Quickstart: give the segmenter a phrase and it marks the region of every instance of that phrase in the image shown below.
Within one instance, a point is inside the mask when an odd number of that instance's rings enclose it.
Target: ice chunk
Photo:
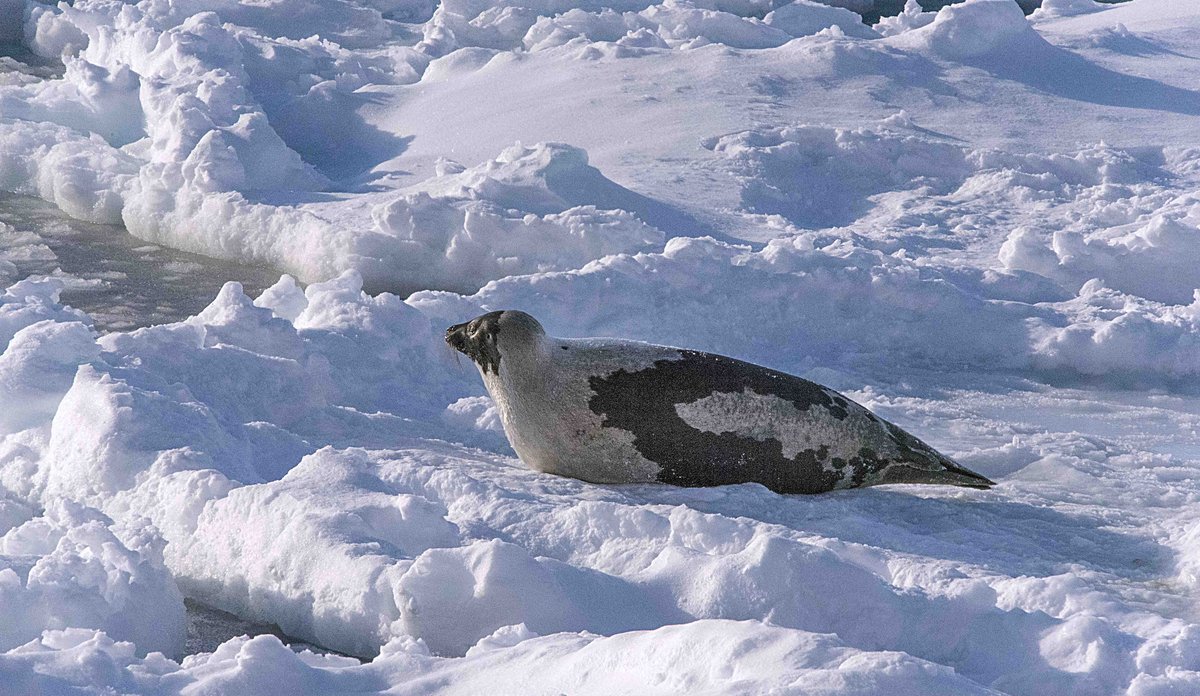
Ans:
[[[40,636],[43,630],[69,627],[94,628],[136,644],[141,655],[154,650],[178,657],[182,650],[185,626],[182,596],[162,562],[163,539],[151,528],[133,523],[115,527],[109,519],[95,512],[62,501],[51,506],[45,516],[30,520],[0,536],[0,598],[5,609],[5,620],[0,623],[0,649],[10,649]]]
[[[860,16],[841,7],[831,7],[832,3],[822,3],[809,0],[796,0],[775,8],[763,18],[767,25],[783,30],[793,37],[808,36],[835,26],[846,36],[862,38],[877,38],[880,34],[863,24]]]
[[[961,3],[946,6],[939,10],[933,21],[924,27],[905,32],[889,40],[896,45],[927,50],[944,57],[959,60],[977,59],[987,56],[1003,60],[1003,55],[1010,52],[1028,52],[1030,45],[1047,47],[1046,41],[1033,30],[1019,6],[1011,0],[967,0]]]

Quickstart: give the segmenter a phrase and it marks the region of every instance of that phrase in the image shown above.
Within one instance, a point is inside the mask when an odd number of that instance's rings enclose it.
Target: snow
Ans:
[[[635,691],[648,694],[760,692],[784,688],[831,695],[887,691],[929,694],[992,694],[941,667],[897,653],[856,651],[839,644],[832,636],[783,631],[755,622],[699,621],[694,632],[672,627],[605,638],[593,635],[529,636],[523,626],[497,635],[464,659],[452,660],[430,656],[420,644],[398,641],[388,644],[389,652],[368,665],[350,666],[345,659],[290,651],[273,636],[234,639],[212,654],[185,661],[182,667],[155,656],[142,662],[132,658],[132,645],[79,629],[49,633],[42,639],[0,658],[0,676],[15,675],[13,694],[32,694],[83,686],[134,691],[186,693],[257,693],[281,689],[293,694],[321,694],[340,689],[357,693],[470,694],[485,690],[539,694],[569,693],[594,694]],[[637,677],[669,667],[671,671],[652,685]],[[421,676],[391,689],[384,686],[414,673]]]
[[[915,29],[890,40],[894,45],[917,48],[945,57],[964,61],[1002,52],[1009,55],[1024,52],[1031,52],[1048,46],[1033,29],[1016,3],[1005,0],[981,0],[951,5],[940,10],[929,25]]]
[[[22,198],[0,197],[0,684],[10,693],[644,693],[1188,694],[1200,680],[1200,628],[1192,599],[1200,583],[1200,402],[1194,384],[1200,369],[1200,152],[1195,143],[1198,7],[1166,0],[1049,1],[1027,18],[1012,0],[974,0],[928,12],[915,3],[869,27],[857,17],[876,2],[457,0],[78,3],[0,2],[0,41],[21,43],[0,65],[0,190],[47,200],[72,220],[56,218]],[[715,351],[805,376],[838,389],[1000,484],[990,492],[901,485],[808,497],[776,495],[755,484],[707,489],[596,485],[529,471],[513,455],[474,368],[441,341],[446,326],[501,307],[530,311],[553,335],[624,337]],[[332,653],[312,652],[268,634],[230,638],[188,657],[184,597]]]
[[[1119,599],[1118,584],[1148,581],[1161,572],[1195,576],[1191,560],[1171,572],[1165,542],[1186,550],[1186,538],[1157,542],[1134,530],[1150,509],[1163,511],[1156,524],[1183,532],[1176,508],[1194,494],[1184,462],[1052,432],[959,456],[988,475],[1004,474],[1013,492],[921,494],[877,490],[813,498],[782,498],[753,485],[706,491],[643,486],[602,487],[527,471],[507,457],[426,438],[474,441],[503,453],[495,429],[439,414],[439,404],[479,409],[472,376],[452,363],[426,315],[391,296],[368,297],[352,275],[300,290],[287,278],[259,300],[295,317],[284,320],[229,285],[208,309],[188,321],[102,337],[92,351],[62,352],[53,364],[82,363],[48,424],[23,431],[25,438],[45,437],[34,452],[5,464],[4,474],[34,484],[26,500],[80,499],[116,517],[145,516],[166,540],[162,559],[187,595],[325,646],[369,658],[397,638],[419,639],[432,654],[457,657],[505,626],[522,624],[539,635],[620,634],[686,622],[769,618],[776,629],[834,635],[859,651],[889,651],[954,668],[942,675],[1027,694],[1052,681],[1066,691],[1114,690],[1130,678],[1134,651],[1169,650],[1189,625]],[[12,370],[46,362],[34,350],[5,351]],[[1125,488],[1141,493],[1119,506],[1111,496]],[[886,414],[904,406],[871,400],[863,399]],[[954,633],[922,631],[929,624],[958,626]],[[74,318],[29,327],[82,325]]]
[[[183,597],[162,561],[163,540],[158,533],[142,521],[114,527],[112,521],[96,511],[64,500],[49,505],[44,515],[11,527],[0,538],[0,598],[6,608],[5,621],[0,631],[0,649],[12,649],[41,636],[44,630],[72,627],[99,629],[115,639],[135,643],[140,655],[152,650],[177,656],[182,651]]]

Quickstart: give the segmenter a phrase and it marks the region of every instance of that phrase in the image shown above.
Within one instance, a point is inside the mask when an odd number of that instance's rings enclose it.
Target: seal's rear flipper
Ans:
[[[882,484],[900,483],[952,485],[980,489],[988,489],[997,484],[987,478],[960,466],[948,459],[943,459],[942,463],[945,468],[940,470],[932,470],[902,465],[895,465],[887,469],[884,473]]]

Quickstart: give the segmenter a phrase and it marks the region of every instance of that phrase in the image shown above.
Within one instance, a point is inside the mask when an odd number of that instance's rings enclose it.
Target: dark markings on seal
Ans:
[[[708,486],[756,482],[780,493],[815,493],[841,488],[889,483],[945,484],[987,489],[993,482],[960,466],[910,434],[836,392],[810,381],[731,358],[665,346],[601,339],[574,341],[547,336],[542,326],[529,314],[511,310],[488,313],[447,329],[445,341],[477,364],[515,451],[533,469],[601,483],[659,482],[685,486]]]
[[[900,428],[851,403],[844,396],[807,380],[731,358],[681,349],[679,360],[660,360],[648,368],[631,372],[624,370],[588,379],[594,394],[587,406],[602,419],[603,426],[622,429],[634,434],[633,445],[642,456],[660,466],[658,481],[683,486],[712,486],[756,481],[779,493],[817,493],[839,488],[874,483],[930,482],[936,475],[931,469],[944,470],[948,483],[987,488],[992,482],[961,467]],[[833,418],[843,422],[854,408],[889,434],[900,456],[884,457],[864,446],[852,458],[830,457],[829,447],[824,445],[786,457],[779,439],[760,439],[729,432],[714,433],[695,429],[681,418],[675,407],[719,393],[741,393],[747,389],[757,394],[787,400],[801,412],[822,408]]]
[[[446,330],[445,341],[455,349],[465,354],[478,365],[482,371],[498,374],[501,357],[498,347],[499,320],[504,311],[495,311],[480,316],[470,321],[451,326]]]

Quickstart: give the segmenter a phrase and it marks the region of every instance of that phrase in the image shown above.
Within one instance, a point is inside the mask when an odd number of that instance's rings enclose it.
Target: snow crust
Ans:
[[[23,272],[56,256],[34,232],[0,221],[0,684],[13,693],[294,693],[706,693],[1187,694],[1200,680],[1200,631],[1191,605],[1200,581],[1200,406],[1194,386],[1200,370],[1200,151],[1191,144],[1200,107],[1193,65],[1200,11],[1164,0],[1139,0],[1117,7],[1049,0],[1029,20],[1010,0],[973,0],[927,13],[915,4],[869,28],[857,18],[872,2],[450,0],[77,3],[0,2],[0,38],[62,68],[0,73],[0,189],[44,198],[79,220],[119,224],[146,241],[289,272],[255,298],[229,282],[198,315],[133,331],[110,331],[61,299],[77,278]],[[754,484],[701,490],[594,485],[527,471],[513,456],[473,367],[442,343],[445,326],[502,307],[530,311],[554,334],[620,336],[710,350],[804,375],[840,390],[1001,484],[989,493],[900,486],[807,498],[778,496]],[[184,596],[354,658],[294,651],[270,635],[230,639],[213,652],[184,657]]]

